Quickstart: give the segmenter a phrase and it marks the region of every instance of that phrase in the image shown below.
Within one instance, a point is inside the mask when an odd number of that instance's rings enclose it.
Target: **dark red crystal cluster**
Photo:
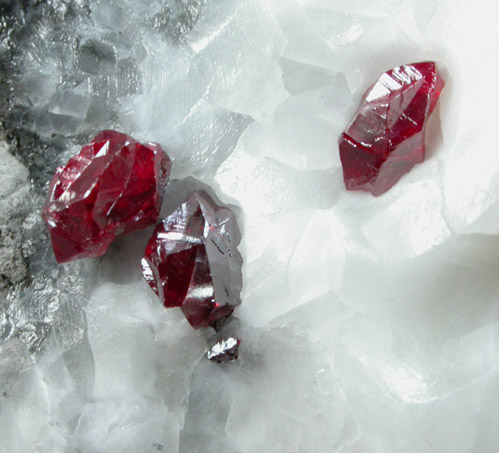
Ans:
[[[218,206],[205,191],[200,191],[195,193],[157,226],[147,246],[142,262],[143,275],[145,279],[166,307],[180,307],[192,327],[196,329],[210,326],[217,328],[233,311],[240,302],[240,292],[242,284],[242,277],[241,273],[242,259],[237,247],[240,241],[240,235],[233,212],[227,208]]]
[[[350,190],[366,190],[377,196],[386,192],[406,173],[415,165],[423,161],[425,154],[425,131],[427,122],[436,105],[444,84],[434,62],[422,62],[400,66],[384,73],[372,87],[365,94],[354,118],[339,140],[339,148],[346,188]]]
[[[69,160],[66,165],[57,168],[50,184],[48,198],[43,212],[43,216],[48,226],[56,260],[61,263],[79,258],[100,256],[104,254],[115,237],[123,233],[129,233],[155,223],[158,219],[164,189],[168,181],[172,162],[159,145],[154,143],[140,144],[128,135],[109,130],[105,130],[96,135],[93,140],[82,148],[79,154]]]
[[[65,165],[58,168],[51,182],[43,216],[48,226],[56,259],[61,263],[80,258],[102,256],[116,236],[143,228],[158,221],[163,194],[171,169],[171,160],[157,143],[140,144],[128,135],[106,129],[100,133]],[[166,307],[180,307],[190,324],[196,329],[210,326],[218,329],[240,302],[242,257],[237,249],[240,240],[240,234],[233,212],[227,208],[218,206],[205,191],[195,193],[157,226],[147,246],[142,264],[144,278]]]

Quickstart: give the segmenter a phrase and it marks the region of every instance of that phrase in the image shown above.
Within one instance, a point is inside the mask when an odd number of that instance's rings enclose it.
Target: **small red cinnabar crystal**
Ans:
[[[377,196],[386,192],[406,173],[415,165],[423,161],[425,153],[425,130],[428,118],[434,109],[444,84],[434,62],[422,62],[397,67],[383,74],[378,80],[365,94],[354,119],[339,139],[339,147],[346,189],[351,190],[366,190]]]
[[[157,143],[140,144],[128,135],[109,130],[105,130],[96,135],[93,140],[82,148],[79,154],[69,160],[66,165],[58,167],[50,183],[47,201],[43,211],[43,216],[48,226],[56,260],[61,263],[79,258],[100,256],[104,254],[115,237],[123,233],[129,233],[155,223],[159,216],[163,192],[169,177],[172,161]]]
[[[156,293],[165,307],[180,307],[191,326],[196,329],[210,326],[217,329],[240,302],[240,293],[242,285],[242,259],[237,247],[241,239],[234,213],[227,208],[216,205],[209,195],[203,190],[195,193],[157,226],[147,246],[142,262],[143,275],[148,284]]]

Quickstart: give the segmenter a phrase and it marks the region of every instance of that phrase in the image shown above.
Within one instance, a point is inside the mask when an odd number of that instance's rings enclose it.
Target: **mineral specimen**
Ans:
[[[227,208],[217,206],[206,192],[200,191],[195,193],[157,226],[147,246],[142,262],[142,266],[144,278],[159,297],[165,307],[180,307],[192,327],[196,329],[211,326],[215,328],[224,319],[229,316],[240,302],[240,292],[242,285],[242,277],[241,273],[242,259],[237,247],[240,241],[240,235],[233,212]]]
[[[381,75],[377,82],[366,92],[355,117],[339,140],[340,156],[343,168],[344,180],[347,189],[368,191],[377,196],[386,192],[406,173],[415,165],[423,161],[425,153],[425,130],[428,118],[435,107],[444,83],[433,62],[423,62],[397,67]]]
[[[238,351],[241,341],[233,337],[228,337],[228,338],[220,340],[216,343],[207,351],[206,356],[209,360],[219,363],[230,362],[238,360]]]
[[[56,170],[49,187],[49,192],[43,215],[49,229],[56,260],[61,263],[79,258],[100,256],[104,254],[111,243],[119,234],[128,233],[155,223],[159,215],[163,191],[168,181],[171,165],[170,159],[157,143],[141,144],[125,134],[109,130],[105,130],[96,135],[92,141],[81,149],[80,153]]]

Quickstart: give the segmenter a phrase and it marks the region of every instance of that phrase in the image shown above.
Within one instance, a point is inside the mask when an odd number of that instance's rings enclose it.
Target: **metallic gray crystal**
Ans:
[[[228,338],[220,340],[216,343],[207,351],[206,355],[209,360],[219,363],[230,362],[238,360],[239,355],[238,350],[240,345],[240,341],[236,338],[232,337],[228,337]]]

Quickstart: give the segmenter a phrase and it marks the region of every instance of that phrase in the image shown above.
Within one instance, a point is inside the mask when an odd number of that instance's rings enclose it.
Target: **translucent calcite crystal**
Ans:
[[[42,214],[48,226],[56,260],[61,263],[79,258],[100,256],[104,254],[115,237],[123,233],[128,233],[155,223],[159,215],[163,192],[170,174],[171,160],[157,143],[140,144],[128,135],[109,130],[105,130],[96,135],[93,140],[82,148],[79,154],[71,158],[64,166],[58,167],[50,183],[47,201]]]
[[[200,191],[195,193],[157,226],[147,246],[142,262],[143,274],[145,279],[161,300],[165,307],[180,307],[189,322],[195,329],[211,326],[216,328],[234,309],[240,302],[240,292],[242,285],[241,267],[242,259],[237,247],[240,241],[240,235],[233,211],[226,208],[218,206],[205,191]]]
[[[435,107],[444,83],[433,62],[423,62],[400,66],[384,73],[366,93],[353,120],[339,139],[339,147],[346,189],[351,190],[366,190],[377,196],[387,191],[406,173],[415,165],[423,161],[425,154],[425,130],[428,119]]]

